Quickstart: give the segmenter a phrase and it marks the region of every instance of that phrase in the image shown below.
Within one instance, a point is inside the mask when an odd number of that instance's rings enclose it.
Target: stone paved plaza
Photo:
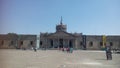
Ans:
[[[1,49],[0,52],[0,68],[120,68],[120,54],[112,54],[113,56],[113,60],[106,60],[105,53],[104,51],[88,51],[78,50],[74,50],[74,52],[72,53],[63,52],[58,50],[37,50],[37,52],[35,52],[32,50],[18,50],[12,49],[14,50],[10,49]]]

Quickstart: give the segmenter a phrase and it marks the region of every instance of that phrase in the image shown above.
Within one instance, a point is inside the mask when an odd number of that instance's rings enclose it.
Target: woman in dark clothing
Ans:
[[[106,54],[107,60],[112,60],[112,57],[111,46],[106,46]]]

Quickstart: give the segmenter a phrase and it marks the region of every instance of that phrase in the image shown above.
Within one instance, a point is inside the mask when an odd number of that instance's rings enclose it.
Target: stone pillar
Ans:
[[[65,46],[65,42],[63,38],[62,45],[63,43],[63,48]]]
[[[67,43],[66,41],[68,48],[69,46],[69,40],[67,38]]]
[[[36,42],[35,46],[36,44],[36,48],[40,48],[39,44],[40,42],[40,37],[41,36],[37,35]]]
[[[75,50],[77,48],[78,44],[77,39],[75,39]]]
[[[67,48],[67,39],[65,39],[65,45]]]
[[[47,39],[45,37],[44,41],[45,41],[44,46],[45,48],[49,47],[47,45]]]
[[[53,39],[53,48],[57,46],[57,39]]]
[[[53,45],[52,48],[54,48],[55,44],[55,39],[52,39],[53,43],[52,41]]]
[[[59,39],[57,37],[57,45],[59,49]]]

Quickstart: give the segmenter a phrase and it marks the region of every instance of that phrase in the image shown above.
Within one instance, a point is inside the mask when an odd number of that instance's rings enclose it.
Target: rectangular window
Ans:
[[[23,45],[23,41],[20,41],[20,45]]]
[[[113,46],[113,42],[108,43],[111,45],[109,46]]]
[[[103,46],[103,42],[100,42],[100,46],[102,47]]]
[[[4,45],[4,41],[2,41],[2,45]]]
[[[42,41],[40,41],[40,45],[42,45]]]
[[[14,41],[11,41],[11,45],[15,44],[14,43]]]
[[[33,41],[30,41],[30,45],[33,45]]]
[[[93,42],[89,42],[89,46],[92,47],[93,46]]]
[[[81,40],[80,45],[83,45],[83,42]]]
[[[1,43],[1,45],[4,45],[4,40],[2,40]]]

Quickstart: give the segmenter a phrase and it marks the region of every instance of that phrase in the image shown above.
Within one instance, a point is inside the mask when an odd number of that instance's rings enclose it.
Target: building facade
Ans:
[[[56,32],[52,33],[40,33],[40,46],[38,47],[43,48],[61,48],[66,47],[64,48],[69,47],[71,47],[75,49],[79,49],[90,50],[100,50],[104,49],[106,45],[109,45],[113,48],[120,48],[120,36],[118,35],[119,36],[114,35],[112,36],[96,35],[84,35],[81,33],[68,33],[67,30],[67,26],[62,23],[62,22],[61,20],[60,24],[56,25]]]
[[[23,49],[30,49],[34,47],[37,47],[39,44],[39,48],[45,48],[50,49],[54,48],[55,49],[60,48],[64,48],[71,47],[75,49],[90,50],[100,50],[104,49],[106,45],[110,45],[113,48],[119,48],[120,50],[120,35],[113,35],[109,36],[111,35],[106,36],[102,35],[84,35],[81,33],[68,33],[67,30],[67,25],[64,25],[61,20],[60,24],[56,25],[56,31],[53,33],[40,33],[40,34],[37,38],[37,35],[28,35],[20,34],[22,35],[18,34],[11,33],[5,34],[0,34],[0,49],[11,49],[9,48],[14,49],[14,48]]]
[[[16,49],[14,48],[21,49],[29,49],[33,47],[36,47],[36,35],[20,35],[12,33],[8,33],[10,34],[0,34],[0,49]]]
[[[82,34],[81,33],[77,33],[73,34],[67,32],[66,29],[67,31],[66,25],[63,25],[61,22],[60,24],[56,26],[56,32],[54,33],[41,33],[40,36],[40,47],[43,48],[57,48],[70,47],[77,48],[81,48],[82,47],[78,46],[78,41],[82,41]]]

